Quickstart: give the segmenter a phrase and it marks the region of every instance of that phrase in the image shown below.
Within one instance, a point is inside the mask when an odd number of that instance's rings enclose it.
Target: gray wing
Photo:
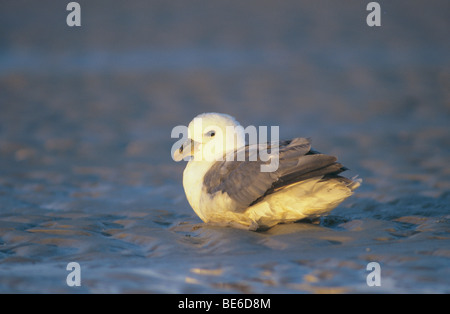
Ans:
[[[305,138],[296,138],[288,141],[283,141],[279,143],[279,165],[277,170],[273,172],[261,172],[260,168],[262,164],[269,164],[271,161],[263,162],[259,158],[255,161],[249,161],[249,156],[255,155],[257,149],[256,145],[250,146],[246,146],[240,149],[245,151],[245,161],[236,161],[239,151],[236,151],[234,161],[217,161],[204,176],[204,185],[210,195],[219,192],[225,193],[237,203],[235,211],[241,211],[263,199],[266,196],[290,184],[311,178],[329,175],[336,175],[341,172],[347,170],[342,165],[336,162],[337,157],[321,154],[311,149],[310,141]]]

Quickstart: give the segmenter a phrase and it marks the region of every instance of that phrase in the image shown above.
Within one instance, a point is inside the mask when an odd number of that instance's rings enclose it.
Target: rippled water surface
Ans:
[[[365,23],[367,12],[361,1],[284,1],[280,3],[253,1],[190,1],[108,1],[82,2],[82,26],[76,30],[65,25],[66,8],[57,1],[42,0],[32,5],[24,1],[3,1],[0,10],[0,293],[114,293],[137,292],[160,293],[379,293],[450,293],[450,58],[448,1],[379,1],[383,11],[381,28],[370,28]],[[195,115],[209,110],[233,115],[244,125],[279,125],[281,137],[311,136],[315,150],[337,155],[352,176],[358,174],[365,181],[354,195],[321,220],[281,225],[260,233],[204,225],[190,208],[185,198],[181,182],[184,164],[174,162],[170,157],[172,127],[187,124]],[[77,262],[81,265],[82,287],[69,287],[66,282],[68,262]],[[378,262],[381,267],[381,287],[369,287],[366,282],[368,262]]]

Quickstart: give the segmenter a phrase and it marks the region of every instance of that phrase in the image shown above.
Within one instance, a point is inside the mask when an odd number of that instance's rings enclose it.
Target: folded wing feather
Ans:
[[[273,172],[260,172],[261,165],[270,163],[270,161],[263,161],[258,158],[255,162],[248,158],[257,153],[258,145],[248,145],[234,152],[234,159],[231,161],[219,161],[214,164],[204,176],[204,184],[209,194],[214,194],[219,192],[226,193],[236,204],[235,211],[243,211],[250,206],[260,201],[266,196],[279,190],[288,185],[314,177],[334,176],[341,172],[347,170],[341,164],[336,162],[336,157],[318,153],[318,152],[311,150],[310,140],[303,138],[296,138],[291,140],[279,142],[279,166],[277,170]],[[238,161],[237,157],[241,150],[245,151],[245,161]],[[268,149],[272,148],[273,144],[268,146]]]

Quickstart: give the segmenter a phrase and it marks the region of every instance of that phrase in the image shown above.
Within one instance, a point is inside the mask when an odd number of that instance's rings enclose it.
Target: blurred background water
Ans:
[[[67,27],[67,1],[48,1],[3,0],[0,4],[0,293],[114,293],[137,292],[164,293],[351,293],[355,292],[422,293],[450,293],[450,57],[449,1],[380,1],[382,27],[369,27],[366,23],[368,1],[233,1],[118,1],[114,0],[78,1],[81,7],[81,27]],[[301,136],[312,138],[314,149],[338,156],[340,161],[365,180],[355,195],[317,223],[305,222],[277,226],[263,233],[205,226],[188,206],[181,183],[184,164],[172,161],[169,151],[176,139],[169,138],[173,126],[187,124],[196,114],[213,111],[231,114],[243,125],[279,125],[282,138]],[[82,287],[67,287],[67,263],[76,262],[81,264]],[[366,264],[377,261],[381,267],[381,287],[368,287]]]

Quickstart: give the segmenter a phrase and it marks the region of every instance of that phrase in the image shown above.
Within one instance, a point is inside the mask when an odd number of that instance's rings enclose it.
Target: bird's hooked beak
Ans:
[[[194,154],[198,149],[200,143],[195,141],[191,139],[189,139],[181,145],[180,148],[175,150],[172,157],[177,162],[182,160],[187,157],[192,156],[194,156]]]

